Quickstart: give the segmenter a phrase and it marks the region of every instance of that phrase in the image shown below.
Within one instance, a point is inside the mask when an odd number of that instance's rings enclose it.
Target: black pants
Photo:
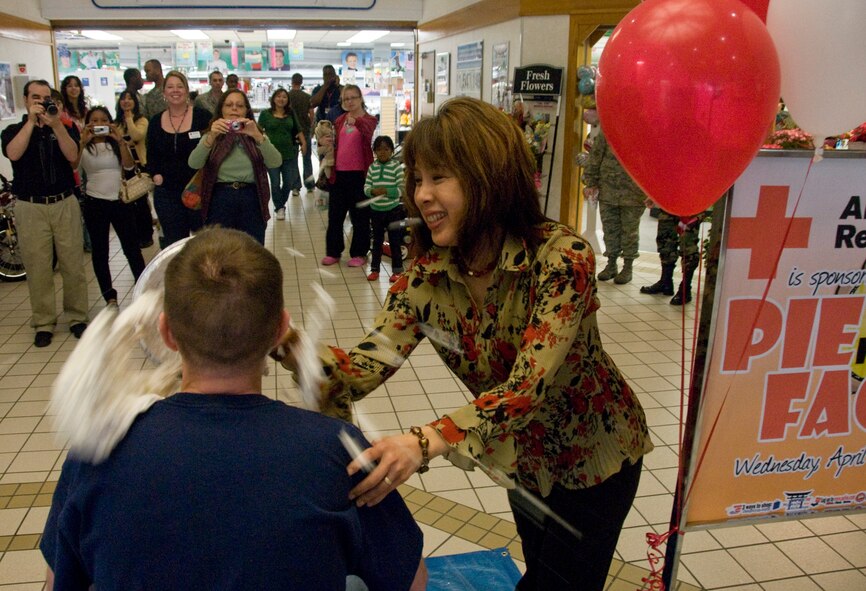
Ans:
[[[145,264],[139,245],[139,240],[135,221],[134,204],[126,204],[118,200],[107,200],[85,196],[83,207],[84,220],[91,238],[92,246],[92,265],[103,297],[106,301],[117,298],[117,292],[113,289],[109,261],[109,227],[113,226],[120,242],[131,271],[136,281],[144,270]]]
[[[388,211],[370,210],[372,230],[372,256],[370,268],[371,272],[379,272],[385,231],[387,230],[391,252],[392,268],[392,273],[401,273],[403,269],[402,253],[401,249],[405,233],[403,229],[388,230],[389,224],[407,218],[406,210],[401,204],[396,207]]]
[[[632,505],[639,483],[642,460],[633,465],[626,459],[620,472],[610,477],[602,483],[585,489],[571,490],[555,485],[550,495],[540,500],[583,535],[579,541],[562,527],[548,519],[517,493],[509,490],[509,500],[521,540],[527,570],[517,586],[517,591],[544,591],[559,590],[602,591],[623,523]]]
[[[153,227],[152,216],[147,194],[132,203],[127,205],[134,211],[135,224],[139,243],[142,247],[153,243]]]
[[[370,207],[357,208],[356,204],[366,198],[363,192],[365,177],[365,171],[337,171],[335,182],[329,196],[328,223],[326,234],[326,254],[331,257],[340,258],[345,245],[343,227],[347,212],[352,224],[352,236],[349,251],[350,257],[366,257],[370,247]]]

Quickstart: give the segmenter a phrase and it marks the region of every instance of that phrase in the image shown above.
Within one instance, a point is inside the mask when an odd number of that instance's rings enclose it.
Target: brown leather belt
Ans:
[[[227,187],[232,189],[237,190],[251,186],[251,183],[235,182],[227,183],[229,182],[221,182],[215,184],[218,186]]]

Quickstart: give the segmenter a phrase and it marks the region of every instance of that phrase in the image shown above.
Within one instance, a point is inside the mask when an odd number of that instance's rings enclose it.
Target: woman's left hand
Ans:
[[[258,143],[264,142],[264,136],[258,126],[254,120],[246,119],[239,119],[244,125],[242,132],[243,133],[251,137]]]
[[[365,450],[363,454],[371,463],[379,462],[374,470],[360,483],[350,491],[350,498],[355,500],[357,506],[372,506],[377,504],[420,468],[422,460],[422,454],[418,438],[410,433],[388,437],[375,441],[372,447]],[[361,469],[361,463],[356,458],[348,466],[349,475],[353,475]]]
[[[121,146],[126,145],[126,143],[123,139],[123,134],[115,123],[108,124],[110,130],[109,135],[117,141]]]

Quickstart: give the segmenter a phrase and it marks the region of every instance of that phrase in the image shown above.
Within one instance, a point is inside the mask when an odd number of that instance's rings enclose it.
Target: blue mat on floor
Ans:
[[[513,591],[521,576],[506,547],[497,549],[446,556],[425,558],[429,576],[427,591]]]

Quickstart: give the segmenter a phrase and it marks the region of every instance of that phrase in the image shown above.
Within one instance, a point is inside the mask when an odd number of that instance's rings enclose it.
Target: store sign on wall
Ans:
[[[515,94],[556,97],[560,95],[563,69],[548,65],[534,64],[515,68],[513,90]]]
[[[717,287],[715,332],[710,337],[711,354],[702,395],[696,445],[701,462],[691,461],[696,470],[688,493],[687,525],[706,525],[734,520],[792,517],[836,511],[866,509],[866,289],[866,169],[863,158],[827,158],[811,166],[809,158],[757,157],[734,186],[722,269]]]
[[[376,0],[290,0],[285,4],[274,3],[267,0],[233,0],[230,6],[217,0],[176,0],[165,2],[157,0],[91,0],[96,7],[104,9],[156,8],[165,9],[171,9],[195,7],[202,8],[241,8],[299,9],[336,10],[370,10],[376,4]]]

